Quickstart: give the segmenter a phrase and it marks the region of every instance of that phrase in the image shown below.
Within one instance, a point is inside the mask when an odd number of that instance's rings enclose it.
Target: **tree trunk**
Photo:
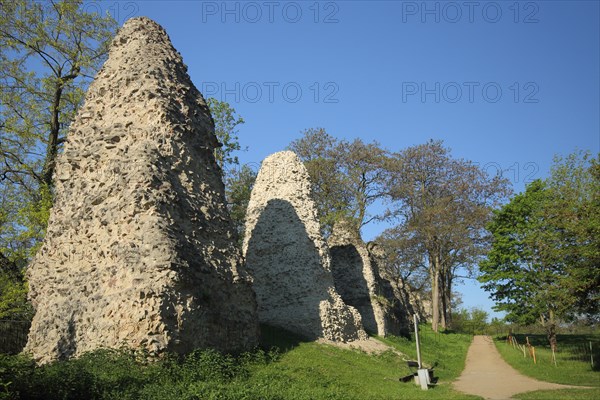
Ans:
[[[443,270],[440,274],[440,286],[439,290],[440,294],[440,304],[441,302],[440,311],[440,317],[441,319],[440,324],[442,329],[448,329],[447,309],[448,311],[447,296],[447,287],[446,276]]]
[[[445,301],[447,309],[446,310],[446,317],[447,323],[450,327],[452,324],[452,277],[449,271],[448,270],[448,274],[446,278],[446,291],[445,289],[446,296],[446,301]]]
[[[50,124],[50,131],[48,137],[48,141],[42,176],[43,183],[48,186],[52,186],[56,159],[58,152],[58,140],[60,128],[60,122],[59,118],[60,112],[60,101],[62,96],[63,86],[62,80],[59,78],[55,89],[52,106],[52,116]]]
[[[439,272],[439,256],[430,254],[430,266],[431,288],[432,317],[432,328],[435,332],[439,332],[440,308],[440,302],[439,283],[440,279]]]
[[[80,70],[77,62],[78,58],[76,56],[73,61],[73,65],[68,75],[62,76],[60,69],[57,73],[56,82],[51,110],[50,130],[48,136],[48,141],[42,175],[42,179],[44,184],[50,187],[53,183],[53,177],[58,153],[60,125],[61,102],[64,85],[73,80],[79,76]]]
[[[548,340],[550,344],[552,350],[557,351],[557,345],[556,328],[556,324],[554,312],[550,309],[549,315],[549,319],[546,325],[546,331]]]

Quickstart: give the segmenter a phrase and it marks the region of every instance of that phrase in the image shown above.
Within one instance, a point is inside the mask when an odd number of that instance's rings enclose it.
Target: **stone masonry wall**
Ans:
[[[259,318],[261,322],[295,332],[310,339],[323,338],[336,341],[349,341],[367,338],[362,328],[360,314],[352,307],[346,305],[335,289],[331,273],[328,249],[321,235],[314,202],[311,197],[311,186],[308,174],[300,159],[292,152],[284,151],[269,156],[263,162],[253,189],[246,216],[246,232],[243,247],[248,269],[253,278],[253,286],[257,296]]]
[[[89,88],[84,104],[70,128],[63,152],[58,158],[56,173],[56,197],[44,243],[29,268],[30,298],[36,310],[26,349],[40,362],[68,358],[102,347],[147,348],[153,355],[166,351],[186,352],[198,347],[212,347],[223,350],[243,349],[257,345],[258,329],[255,298],[235,244],[236,235],[226,208],[221,173],[213,154],[217,144],[213,121],[203,97],[191,82],[181,56],[173,47],[164,29],[148,18],[134,18],[124,25],[112,42],[108,59]]]
[[[406,312],[395,295],[389,282],[381,277],[376,257],[370,253],[368,248],[361,238],[359,232],[349,221],[341,220],[335,224],[331,235],[328,240],[331,256],[331,266],[336,289],[346,304],[353,306],[360,312],[364,326],[367,332],[383,336],[404,334],[406,330]]]

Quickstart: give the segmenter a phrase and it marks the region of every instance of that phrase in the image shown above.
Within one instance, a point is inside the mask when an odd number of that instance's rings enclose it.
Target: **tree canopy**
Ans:
[[[322,228],[326,235],[330,232],[335,222],[341,219],[352,221],[358,229],[379,217],[371,213],[370,206],[385,197],[385,191],[382,180],[384,163],[389,152],[380,146],[378,142],[364,143],[360,138],[350,141],[343,139],[338,139],[330,135],[322,128],[315,128],[302,131],[302,137],[291,142],[288,148],[297,154],[304,163],[310,176],[313,187],[313,192]]]
[[[242,149],[239,142],[238,131],[238,126],[245,123],[244,119],[238,115],[236,111],[229,103],[218,100],[214,98],[208,98],[207,103],[211,112],[215,125],[215,133],[221,146],[220,148],[216,149],[215,154],[216,160],[224,171],[226,176],[231,168],[235,168],[239,163],[238,157],[233,153]]]

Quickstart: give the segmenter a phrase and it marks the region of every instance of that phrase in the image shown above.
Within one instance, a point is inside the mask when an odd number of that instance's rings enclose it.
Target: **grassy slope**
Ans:
[[[259,387],[268,383],[271,385],[270,393],[280,393],[286,398],[302,399],[308,398],[373,399],[477,399],[478,397],[461,394],[451,389],[450,380],[456,378],[463,369],[467,349],[472,337],[465,335],[441,335],[425,334],[423,342],[423,360],[431,365],[437,360],[436,376],[440,376],[440,385],[429,391],[423,391],[413,383],[400,383],[397,378],[411,373],[402,357],[391,351],[377,356],[368,355],[359,351],[351,351],[314,343],[302,343],[297,347],[283,355],[279,361],[256,371],[250,379],[250,386]],[[402,338],[380,339],[413,358],[415,354],[414,343]]]
[[[554,391],[539,391],[520,394],[516,398],[525,400],[550,399],[554,400],[565,399],[600,399],[600,372],[592,370],[589,363],[577,360],[573,360],[572,345],[576,343],[585,343],[590,340],[598,341],[599,336],[581,335],[559,335],[558,339],[559,349],[557,356],[557,367],[552,363],[551,352],[548,348],[546,338],[542,335],[529,335],[530,341],[536,348],[536,365],[530,357],[524,358],[522,353],[509,345],[503,340],[496,340],[495,344],[504,359],[516,369],[525,375],[544,381],[565,384],[598,387],[597,389],[569,389]],[[518,337],[519,343],[525,343],[524,338]]]
[[[222,356],[215,352],[195,352],[182,361],[171,359],[142,366],[126,355],[98,352],[74,361],[63,362],[40,368],[33,368],[29,361],[18,357],[0,358],[0,399],[24,398],[49,400],[86,398],[93,399],[237,399],[426,399],[475,399],[479,397],[464,395],[453,391],[449,382],[460,374],[471,337],[466,335],[433,335],[424,327],[423,348],[423,360],[431,365],[437,360],[436,376],[440,376],[440,385],[428,391],[423,391],[413,383],[400,383],[397,378],[410,373],[402,357],[391,351],[377,356],[316,343],[306,343],[292,339],[288,333],[267,330],[264,336],[268,343],[283,349],[277,357],[260,351],[237,358]],[[414,343],[402,338],[389,338],[383,340],[409,356],[414,356]],[[1,385],[9,382],[8,391],[4,394]]]
[[[526,400],[593,400],[600,399],[600,389],[566,389],[564,390],[553,390],[529,392],[514,396],[515,399]]]

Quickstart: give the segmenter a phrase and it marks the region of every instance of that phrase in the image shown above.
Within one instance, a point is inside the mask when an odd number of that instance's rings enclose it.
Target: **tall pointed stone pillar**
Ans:
[[[26,348],[39,362],[68,358],[102,347],[115,348],[123,346],[146,349],[153,354],[169,351],[184,353],[198,347],[210,347],[226,350],[249,348],[257,344],[258,330],[255,298],[235,244],[236,238],[226,207],[221,172],[215,161],[214,150],[218,145],[214,132],[214,124],[205,101],[188,76],[187,69],[163,28],[147,18],[135,18],[127,21],[112,42],[108,59],[89,88],[84,104],[70,128],[63,152],[58,159],[55,178],[56,197],[44,243],[29,268],[30,298],[36,310]]]
[[[253,276],[253,286],[257,296],[259,319],[263,323],[289,330],[310,339],[322,338],[335,341],[352,341],[368,337],[362,328],[360,315],[355,308],[346,305],[335,289],[330,267],[330,260],[326,243],[322,237],[314,203],[311,197],[311,186],[308,172],[294,152],[286,151],[272,154],[263,161],[253,189],[246,216],[246,231],[243,249],[249,273]]]

